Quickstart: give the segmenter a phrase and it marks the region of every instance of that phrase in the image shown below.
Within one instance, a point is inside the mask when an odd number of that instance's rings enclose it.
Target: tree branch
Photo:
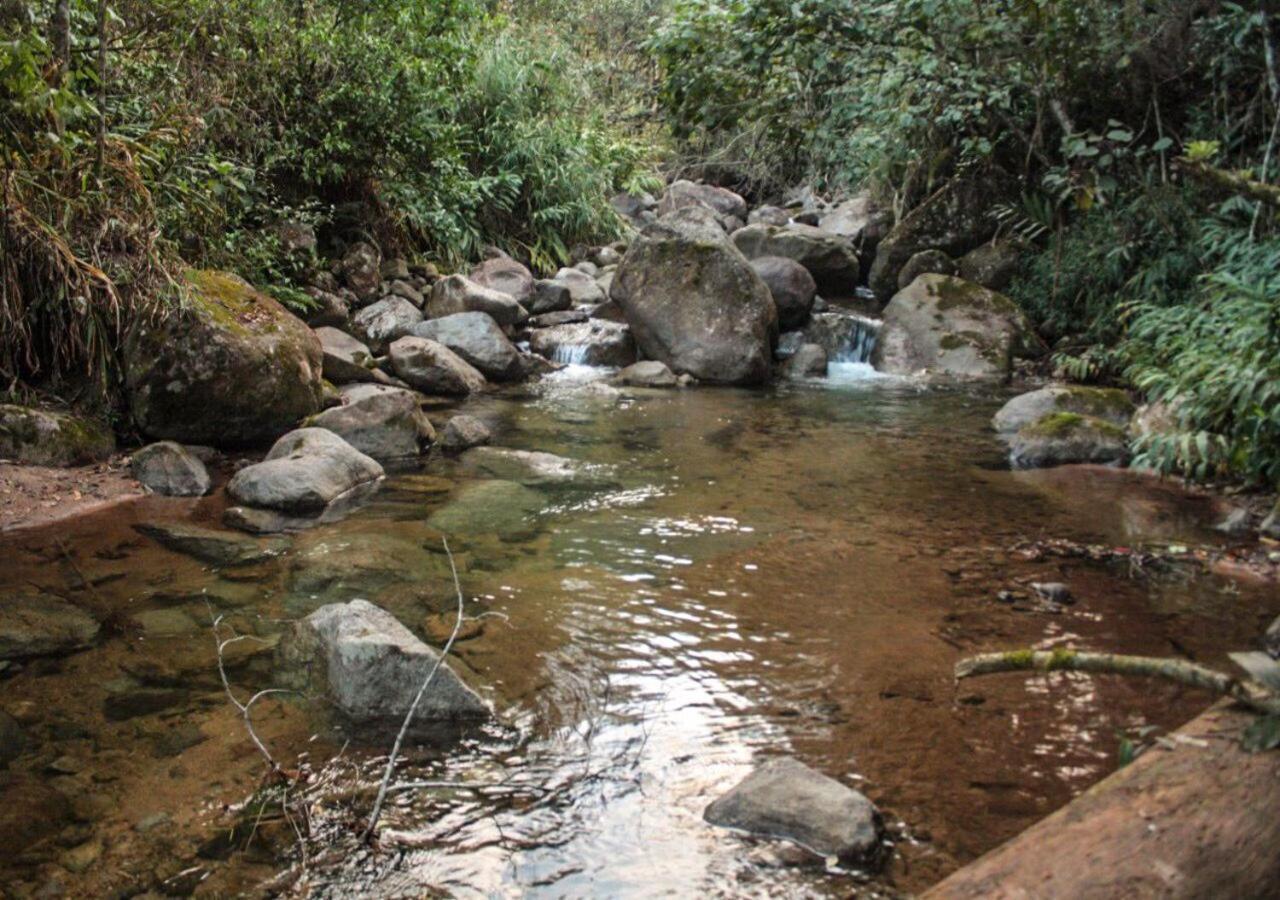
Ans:
[[[1179,157],[1174,160],[1175,168],[1196,179],[1221,191],[1239,195],[1268,205],[1274,208],[1280,208],[1280,187],[1251,179],[1245,175],[1211,166],[1204,162],[1191,160],[1185,157]]]
[[[1002,653],[984,654],[961,660],[955,667],[956,680],[990,674],[1019,671],[1066,671],[1160,678],[1227,696],[1263,714],[1280,714],[1280,697],[1252,679],[1241,679],[1197,664],[1175,659],[1063,650],[1047,651],[1022,650]]]

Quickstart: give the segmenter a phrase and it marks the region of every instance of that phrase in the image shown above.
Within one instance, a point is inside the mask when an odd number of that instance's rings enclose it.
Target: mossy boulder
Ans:
[[[1017,180],[999,169],[983,174],[973,174],[953,180],[897,222],[877,247],[876,255],[869,274],[869,286],[881,303],[890,300],[898,287],[898,274],[912,257],[924,250],[941,250],[954,258],[959,257],[989,240],[996,231],[998,223],[993,212],[996,203],[1017,196]]]
[[[108,457],[115,449],[114,437],[110,431],[100,424],[74,415],[8,404],[0,404],[0,457],[31,465],[70,466],[92,463]]]
[[[706,382],[724,384],[757,384],[767,381],[772,372],[772,348],[778,333],[778,314],[769,289],[705,208],[690,206],[678,210],[647,227],[632,244],[618,270],[612,289],[612,298],[619,303],[643,356],[664,363],[678,374],[688,374]]]
[[[1037,353],[1042,347],[1027,317],[1017,305],[1006,296],[955,277],[925,273],[895,295],[884,311],[883,322],[872,359],[876,368],[887,373],[905,375],[920,373],[982,378],[1006,378],[1010,373],[1013,358]]]
[[[1124,428],[1104,419],[1070,412],[1056,412],[1024,427],[1013,436],[1010,446],[1010,459],[1014,468],[1038,468],[1077,463],[1123,464],[1128,456],[1128,444]]]
[[[143,323],[131,332],[125,346],[126,384],[132,415],[141,431],[154,438],[225,447],[249,446],[270,441],[322,407],[322,349],[314,333],[281,305],[233,274],[211,271],[192,271],[185,277],[188,289],[183,303],[154,322]]]
[[[1066,412],[1095,417],[1122,428],[1127,426],[1134,411],[1134,405],[1126,393],[1122,390],[1071,385],[1051,385],[1013,398],[994,415],[992,424],[995,430],[1003,434],[1013,434],[1025,427],[1054,414]]]

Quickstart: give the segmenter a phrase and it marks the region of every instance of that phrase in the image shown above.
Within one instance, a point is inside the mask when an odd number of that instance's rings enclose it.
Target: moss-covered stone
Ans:
[[[158,321],[137,326],[126,342],[126,381],[132,414],[142,432],[156,438],[219,446],[245,446],[269,441],[321,407],[321,345],[309,328],[275,301],[232,273],[195,270],[187,275],[183,300]]]
[[[1020,429],[1011,441],[1011,460],[1017,468],[1034,468],[1076,463],[1120,464],[1128,457],[1128,447],[1124,428],[1106,420],[1070,412],[1054,412]]]
[[[993,417],[993,426],[997,432],[1010,434],[1056,413],[1070,413],[1098,418],[1121,428],[1126,428],[1133,412],[1133,405],[1126,393],[1120,390],[1072,385],[1051,385],[1013,398]]]
[[[0,457],[34,465],[69,466],[92,463],[107,458],[115,449],[114,437],[109,429],[99,423],[70,414],[5,404],[0,406]]]

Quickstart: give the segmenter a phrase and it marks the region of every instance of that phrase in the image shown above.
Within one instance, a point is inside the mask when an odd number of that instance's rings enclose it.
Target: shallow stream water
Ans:
[[[448,533],[476,632],[455,647],[455,666],[494,702],[502,721],[448,750],[413,748],[401,779],[450,784],[393,793],[381,851],[358,850],[340,815],[317,810],[313,827],[345,849],[309,861],[293,890],[320,897],[517,896],[891,896],[918,891],[1016,833],[1115,769],[1121,739],[1179,726],[1211,699],[1175,686],[1078,675],[998,676],[955,685],[952,666],[972,651],[1062,646],[1186,657],[1223,664],[1225,651],[1251,646],[1280,605],[1276,592],[1181,570],[1151,571],[1025,552],[1028,542],[1060,538],[1115,547],[1156,540],[1218,545],[1216,501],[1137,474],[1088,468],[1012,473],[987,422],[1003,398],[997,391],[927,388],[843,364],[828,381],[759,390],[610,391],[579,368],[518,391],[474,399],[463,408],[490,423],[500,446],[547,451],[599,466],[574,485],[496,483],[440,458],[392,476],[374,502],[347,519],[295,536],[276,560],[223,571],[161,548],[132,529],[140,521],[217,518],[220,500],[151,500],[53,530],[3,539],[0,591],[54,593],[92,610],[106,625],[94,649],[4,672],[3,706],[23,724],[29,744],[8,775],[53,788],[73,801],[42,843],[0,858],[1,879],[13,895],[109,896],[134,891],[232,897],[289,866],[297,856],[292,830],[268,816],[252,839],[220,848],[216,839],[260,780],[262,765],[219,684],[209,615],[269,643],[239,643],[228,671],[242,697],[271,683],[271,641],[293,620],[325,603],[365,596],[425,636],[435,634],[455,599],[439,535]],[[702,809],[765,758],[786,753],[861,790],[883,810],[893,846],[883,874],[851,873],[703,823]],[[254,708],[259,733],[285,766],[348,767],[352,810],[363,805],[388,744],[334,732],[297,704],[272,698]],[[996,597],[1044,581],[1067,582],[1077,602],[1063,608]]]

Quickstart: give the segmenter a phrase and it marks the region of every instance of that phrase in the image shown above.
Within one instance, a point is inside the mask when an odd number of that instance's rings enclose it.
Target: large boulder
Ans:
[[[331,604],[320,608],[296,624],[290,638],[281,645],[286,684],[324,694],[350,721],[364,725],[399,726],[429,676],[432,680],[417,705],[413,721],[426,727],[439,722],[478,722],[492,717],[491,707],[442,660],[439,652],[425,644],[389,613],[367,601],[358,599],[344,604]]]
[[[431,339],[410,336],[399,339],[391,345],[389,352],[390,361],[398,377],[413,387],[425,393],[452,396],[463,396],[483,389],[486,383],[483,375],[457,354],[444,345]]]
[[[423,320],[423,313],[410,301],[395,295],[390,295],[360,310],[352,320],[352,329],[355,335],[375,353],[383,353],[392,342],[412,332],[413,328]]]
[[[1072,385],[1052,385],[1011,398],[993,417],[992,424],[996,431],[1003,434],[1011,434],[1048,416],[1064,412],[1104,419],[1121,428],[1126,428],[1134,412],[1134,405],[1126,393],[1120,390]]]
[[[630,328],[626,325],[603,320],[560,325],[535,331],[530,338],[530,350],[559,363],[595,366],[624,367],[636,361],[636,351]]]
[[[822,230],[850,239],[854,245],[866,250],[881,238],[880,232],[886,216],[875,204],[870,195],[865,193],[854,196],[831,207],[821,214],[818,225]]]
[[[227,494],[236,502],[249,507],[304,513],[322,510],[345,494],[385,477],[383,469],[375,460],[357,450],[333,432],[320,428],[302,428],[285,435],[277,441],[263,462],[251,465],[239,471],[226,486]]]
[[[531,315],[535,317],[570,310],[573,305],[572,295],[568,285],[547,279],[541,279],[536,281],[527,307]],[[531,319],[529,324],[534,327],[538,327]]]
[[[514,381],[522,379],[525,373],[520,354],[494,319],[484,312],[464,312],[422,322],[414,328],[413,335],[436,341],[451,350],[489,379],[497,381]]]
[[[532,273],[523,265],[512,259],[497,258],[485,261],[472,269],[469,277],[471,281],[480,286],[507,294],[523,305],[530,299],[535,283]]]
[[[781,257],[793,260],[808,270],[820,289],[836,293],[852,294],[857,286],[860,272],[858,259],[848,239],[809,225],[795,223],[784,226],[750,225],[733,233],[733,241],[746,257],[753,260],[763,257]]]
[[[993,210],[998,202],[1017,195],[1017,180],[999,170],[981,175],[970,175],[952,180],[895,224],[879,245],[869,275],[869,286],[881,303],[890,300],[897,289],[899,272],[911,257],[924,250],[935,249],[943,251],[953,258],[963,255],[991,238],[999,225]]]
[[[307,426],[326,429],[334,433],[360,452],[376,460],[393,460],[416,456],[435,440],[435,430],[421,407],[421,396],[406,389],[377,385],[366,385],[360,390],[343,394],[343,405],[325,410],[307,421]],[[421,339],[405,338],[400,341],[413,341]]]
[[[1121,464],[1128,458],[1128,444],[1124,428],[1104,419],[1059,411],[1024,427],[1015,434],[1010,443],[1010,457],[1012,465],[1017,468],[1037,468],[1080,463]]]
[[[1004,378],[1010,374],[1013,357],[1034,352],[1039,342],[1024,313],[1006,296],[951,276],[924,274],[895,296],[884,311],[882,324],[872,358],[877,369],[892,374],[907,375],[922,372],[965,377]]]
[[[664,217],[675,211],[691,207],[700,207],[712,211],[718,219],[737,219],[744,220],[748,214],[747,202],[739,195],[729,190],[711,185],[696,183],[685,180],[677,180],[671,184],[657,206],[658,217]]]
[[[133,417],[142,432],[154,438],[218,446],[247,446],[273,439],[322,407],[322,350],[312,331],[273,299],[257,291],[237,276],[209,270],[188,273],[188,300],[156,320],[144,319],[132,331],[125,344],[126,388]]]
[[[475,312],[487,314],[500,325],[509,328],[527,320],[527,313],[514,296],[501,290],[483,286],[461,275],[452,275],[439,281],[433,286],[426,310],[428,318],[435,319],[460,313]],[[488,260],[487,265],[502,266],[513,262],[505,259]]]
[[[314,330],[321,344],[323,355],[323,373],[325,378],[333,384],[338,385],[354,382],[373,382],[377,380],[373,373],[374,359],[368,347],[360,341],[337,328],[322,326]]]
[[[731,828],[762,836],[792,841],[824,857],[836,857],[847,863],[874,863],[880,854],[882,827],[881,817],[871,802],[859,792],[790,758],[780,758],[761,765],[739,784],[706,808],[704,818],[710,824]]]
[[[746,220],[748,225],[759,224],[778,226],[784,226],[791,223],[792,218],[790,212],[780,207],[774,206],[764,206],[751,211]]]
[[[958,268],[954,260],[942,250],[930,249],[915,254],[908,260],[898,274],[898,291],[908,287],[918,276],[925,274],[937,274],[953,276],[958,275]]]
[[[0,458],[32,465],[73,466],[99,461],[109,456],[115,449],[114,437],[110,431],[96,422],[74,415],[9,404],[0,404]]]
[[[768,287],[777,309],[780,329],[784,331],[801,327],[809,318],[813,307],[817,289],[814,278],[806,268],[792,259],[776,256],[765,256],[750,260],[752,268]]]
[[[1006,289],[1017,272],[1021,256],[1018,246],[1011,242],[998,240],[985,243],[970,251],[958,260],[958,273],[961,278],[994,290],[1001,291]]]
[[[154,493],[166,496],[202,496],[208,492],[211,486],[211,479],[203,461],[181,445],[170,441],[164,441],[145,446],[131,455],[130,464],[133,477]]]
[[[0,660],[22,659],[31,657],[64,654],[90,646],[96,638],[100,629],[98,622],[89,614],[61,599],[45,595],[10,595],[0,605]]]
[[[771,376],[773,342],[777,334],[777,312],[768,288],[706,210],[694,205],[678,211],[647,227],[634,241],[617,272],[612,292],[632,329],[637,345],[645,357],[663,362],[678,374],[688,374],[707,382],[727,384],[759,384]]]

